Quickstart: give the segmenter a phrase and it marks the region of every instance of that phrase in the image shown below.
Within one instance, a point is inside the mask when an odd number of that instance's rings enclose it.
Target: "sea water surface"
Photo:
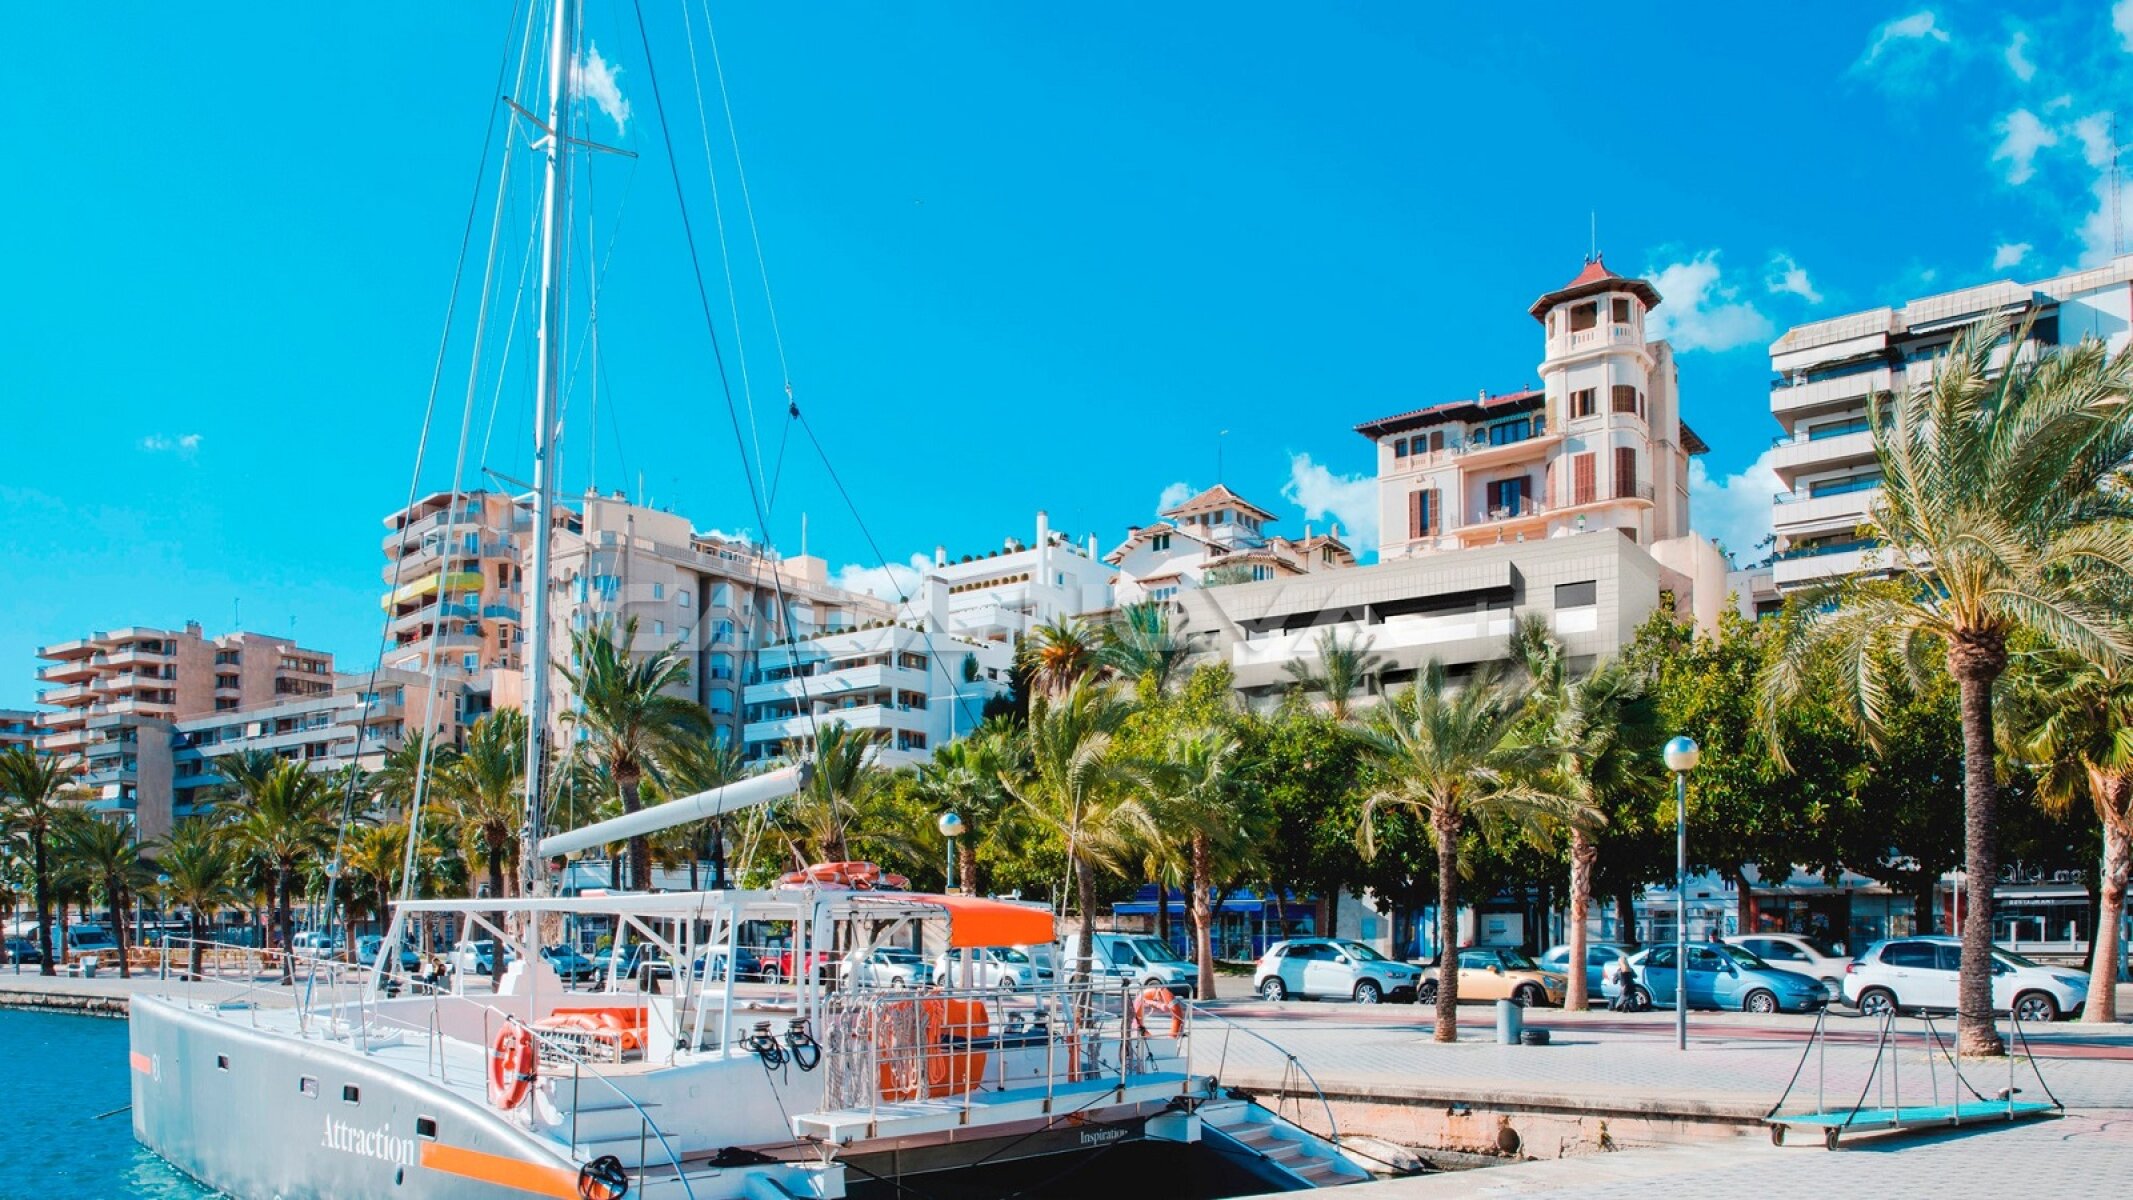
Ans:
[[[0,1010],[0,1061],[6,1064],[6,1084],[0,1087],[0,1130],[6,1130],[14,1150],[0,1154],[0,1200],[100,1200],[139,1197],[145,1200],[197,1200],[217,1194],[194,1183],[134,1141],[130,1111],[119,1111],[130,1102],[127,1023],[119,1019]]]

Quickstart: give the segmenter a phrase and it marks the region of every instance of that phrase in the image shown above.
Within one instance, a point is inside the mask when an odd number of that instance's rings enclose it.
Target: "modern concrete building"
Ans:
[[[1795,326],[1769,348],[1773,379],[1769,408],[1784,432],[1777,440],[1771,463],[1786,491],[1774,497],[1772,584],[1779,594],[1876,568],[1881,552],[1866,545],[1858,530],[1881,488],[1868,414],[1869,396],[1898,393],[1931,381],[1937,359],[1963,327],[1981,319],[2034,320],[2024,345],[2000,350],[2000,361],[2097,336],[2116,351],[2133,332],[2133,256],[2122,256],[2105,265],[2026,283],[2003,280]]]
[[[1116,599],[1120,605],[1147,600],[1175,600],[1183,593],[1213,583],[1295,578],[1355,566],[1355,555],[1340,538],[1337,526],[1316,536],[1308,526],[1301,541],[1266,533],[1266,526],[1278,520],[1274,514],[1245,500],[1225,485],[1219,484],[1161,512],[1154,525],[1129,527],[1126,539],[1104,557],[1117,570]]]
[[[830,584],[825,561],[812,557],[779,558],[774,552],[745,541],[695,531],[684,516],[593,493],[557,528],[553,548],[555,594],[551,597],[551,645],[557,659],[569,658],[572,633],[609,618],[619,630],[630,617],[638,622],[632,652],[644,654],[675,646],[691,660],[688,695],[708,709],[719,737],[741,741],[741,681],[754,669],[750,655],[771,642],[890,620],[894,610],[889,602],[847,592]],[[575,700],[560,671],[552,678],[555,713],[567,713]]]
[[[933,565],[924,572],[924,580],[943,582],[947,591],[947,613],[940,625],[950,632],[973,640],[1012,643],[1042,623],[1100,612],[1112,607],[1114,570],[1096,555],[1095,538],[1082,545],[1051,527],[1046,512],[1037,512],[1032,543],[1008,537],[998,549],[951,558],[945,547],[936,547]],[[930,608],[928,585],[922,584],[902,604],[897,618],[910,624],[937,618]]]
[[[188,717],[264,704],[280,699],[324,694],[332,689],[332,656],[325,652],[302,648],[287,639],[243,631],[208,639],[197,622],[178,630],[131,626],[41,647],[38,679],[52,685],[38,692],[38,701],[54,710],[40,715],[37,747],[45,753],[84,757],[93,744],[107,739],[89,729],[93,718],[146,718],[167,723]],[[100,720],[98,729],[107,732],[123,724]]]
[[[28,710],[0,709],[0,754],[17,746],[34,748],[39,728],[38,713]]]
[[[383,662],[394,669],[437,674],[437,693],[470,721],[495,707],[518,706],[525,637],[522,616],[522,557],[530,551],[530,503],[498,492],[445,492],[434,493],[385,517],[383,581],[389,589],[380,599],[387,616],[390,645]]]

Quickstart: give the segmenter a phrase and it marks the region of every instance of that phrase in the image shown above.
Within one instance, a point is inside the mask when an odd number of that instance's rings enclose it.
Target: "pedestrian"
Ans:
[[[1707,944],[1716,945],[1722,942],[1718,928],[1714,925],[1707,930]]]
[[[1633,996],[1633,974],[1627,957],[1617,960],[1615,971],[1615,979],[1619,989],[1609,1006],[1610,1011],[1621,1012],[1635,1012]]]

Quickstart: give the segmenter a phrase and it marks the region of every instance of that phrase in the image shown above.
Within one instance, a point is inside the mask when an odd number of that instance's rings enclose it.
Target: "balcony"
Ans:
[[[1586,330],[1566,331],[1547,341],[1546,356],[1551,359],[1624,347],[1641,348],[1643,344],[1634,325],[1609,322]]]
[[[92,678],[96,672],[96,667],[84,657],[56,663],[39,668],[36,678],[43,682],[68,684],[81,682]]]
[[[1873,486],[1853,490],[1810,496],[1797,493],[1779,493],[1774,497],[1773,520],[1778,530],[1805,530],[1837,524],[1862,524],[1880,492],[1878,483]]]
[[[791,678],[750,684],[743,691],[743,701],[747,704],[771,703],[780,700],[805,700],[819,702],[856,691],[888,688],[922,692],[928,691],[928,671],[878,664],[873,665],[821,672],[804,678]]]
[[[1901,386],[1895,369],[1884,367],[1822,380],[1797,384],[1779,382],[1772,385],[1770,406],[1773,414],[1783,416],[1864,404],[1871,393],[1893,391]]]
[[[104,661],[108,666],[119,668],[144,666],[159,667],[175,663],[175,654],[169,651],[145,649],[138,647],[128,647],[110,652]]]
[[[1515,504],[1501,504],[1494,506],[1478,506],[1469,510],[1462,528],[1538,518],[1548,513],[1549,506],[1534,498],[1528,497]]]
[[[95,692],[91,687],[82,685],[39,690],[37,697],[38,703],[58,707],[74,707],[88,703],[94,698]]]
[[[1468,442],[1449,452],[1463,470],[1477,470],[1542,459],[1562,442],[1563,434],[1558,431],[1537,433],[1522,439],[1502,443]]]
[[[74,728],[42,734],[36,738],[36,747],[40,752],[58,756],[80,754],[89,745],[89,736],[84,729]]]
[[[1817,438],[1797,437],[1776,441],[1771,458],[1771,468],[1788,484],[1793,476],[1803,471],[1822,470],[1873,462],[1876,458],[1873,430],[1861,430]]]

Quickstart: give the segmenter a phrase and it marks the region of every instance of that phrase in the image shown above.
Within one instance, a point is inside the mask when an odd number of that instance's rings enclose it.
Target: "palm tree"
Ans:
[[[406,812],[411,808],[423,771],[428,770],[432,784],[454,755],[454,747],[438,744],[434,734],[407,741],[387,752],[378,770],[372,773],[366,781],[377,807],[389,811]]]
[[[336,832],[335,795],[325,778],[306,771],[301,763],[284,762],[263,778],[247,784],[244,808],[230,828],[232,835],[272,871],[275,930],[282,950],[282,983],[293,983],[293,967],[290,952],[293,946],[292,882],[299,866],[330,851]]]
[[[1096,660],[1101,666],[1162,696],[1189,652],[1182,631],[1182,620],[1174,623],[1171,606],[1163,601],[1150,600],[1124,605],[1117,619],[1102,626]]]
[[[689,660],[674,645],[638,657],[629,649],[635,642],[637,624],[634,616],[623,623],[618,641],[612,620],[603,619],[572,635],[572,666],[556,664],[578,698],[578,707],[564,716],[585,735],[589,752],[604,763],[626,813],[641,811],[641,781],[663,755],[680,742],[709,736],[709,718],[701,706],[671,691],[689,685]],[[650,845],[644,836],[629,839],[630,887],[648,891],[651,879]]]
[[[1793,607],[1764,678],[1761,708],[1782,764],[1778,716],[1822,673],[1834,679],[1847,699],[1846,713],[1878,746],[1882,712],[1899,672],[1918,680],[1938,662],[1958,686],[1964,757],[1966,906],[1959,988],[1958,1047],[1966,1055],[1998,1055],[2005,1049],[1993,1025],[1990,969],[1994,885],[1998,868],[1992,689],[2008,665],[2010,640],[2021,637],[2101,663],[2133,654],[2133,634],[2099,595],[2124,594],[2133,574],[2133,530],[2124,501],[2102,486],[2133,449],[2133,354],[2108,355],[2098,340],[1995,367],[2009,339],[2004,321],[1968,327],[1934,366],[1933,378],[1892,401],[1873,395],[1868,405],[1883,484],[1861,530],[1881,547],[1877,567],[1893,577],[1886,585],[1852,580]],[[2029,341],[2026,323],[2012,338],[2018,348]]]
[[[438,784],[449,820],[471,860],[479,860],[486,870],[489,896],[501,898],[516,892],[518,831],[524,816],[526,722],[522,711],[507,707],[483,716],[468,730],[465,749],[450,762]]]
[[[1063,616],[1037,626],[1031,632],[1022,653],[1036,692],[1056,698],[1062,696],[1079,680],[1098,666],[1099,638],[1085,621],[1071,616]]]
[[[1204,728],[1176,733],[1166,744],[1161,759],[1145,767],[1150,796],[1135,812],[1143,837],[1160,842],[1183,841],[1186,852],[1198,980],[1196,992],[1202,1000],[1214,997],[1215,969],[1212,936],[1214,890],[1218,865],[1233,875],[1257,844],[1260,829],[1241,802],[1237,786],[1252,769],[1237,735],[1222,728]]]
[[[1308,693],[1322,693],[1327,697],[1329,713],[1335,721],[1345,723],[1350,717],[1350,700],[1358,690],[1367,690],[1385,665],[1383,657],[1372,652],[1373,639],[1368,637],[1342,639],[1339,628],[1328,628],[1316,639],[1317,665],[1302,659],[1291,661],[1284,666],[1300,689]]]
[[[53,834],[63,801],[72,788],[71,771],[59,759],[36,754],[30,747],[15,746],[0,756],[0,819],[9,835],[25,846],[30,860],[41,959],[40,973],[49,977],[56,974],[51,926],[54,894]]]
[[[2120,966],[2119,937],[2125,891],[2133,874],[2133,670],[2118,662],[2098,663],[2062,653],[2023,655],[2013,669],[2008,697],[2011,719],[2000,730],[2011,758],[2037,765],[2037,793],[2047,806],[2061,815],[2085,793],[2101,824],[2104,840],[2103,869],[2084,1022],[2115,1023],[2118,1017],[2115,993]]]
[[[99,894],[111,914],[118,950],[118,965],[121,978],[130,978],[128,955],[132,943],[129,915],[135,898],[154,883],[154,875],[128,825],[102,820],[80,810],[70,810],[57,827],[59,853],[95,893]]]
[[[162,878],[157,887],[166,904],[187,909],[190,934],[189,972],[193,979],[200,979],[208,916],[217,910],[244,902],[240,849],[224,828],[209,818],[193,818],[180,822],[158,851],[155,861]]]
[[[1606,661],[1582,678],[1571,678],[1565,649],[1538,614],[1528,614],[1512,632],[1510,651],[1536,685],[1537,716],[1551,739],[1563,748],[1564,790],[1585,800],[1590,814],[1566,823],[1570,846],[1569,963],[1565,1008],[1575,1012],[1589,1005],[1586,955],[1593,872],[1600,853],[1599,833],[1607,825],[1605,815],[1659,794],[1664,785],[1658,749],[1663,739],[1647,680],[1618,659]]]
[[[740,746],[714,737],[676,743],[661,763],[661,777],[667,791],[674,797],[689,796],[727,786],[746,777],[750,773]],[[697,887],[702,845],[701,832],[707,826],[713,836],[714,889],[728,887],[725,818],[720,817],[676,827],[686,842],[691,891]]]
[[[931,807],[941,812],[954,811],[965,821],[966,831],[956,849],[958,873],[962,888],[974,894],[982,894],[977,858],[979,840],[994,835],[993,826],[1009,801],[999,777],[1014,765],[1015,745],[1013,730],[998,716],[967,737],[935,748],[931,760],[918,766],[917,794]]]
[[[1078,895],[1081,950],[1073,968],[1077,978],[1085,977],[1093,944],[1096,864],[1116,861],[1122,827],[1120,803],[1126,773],[1114,750],[1115,737],[1134,707],[1106,684],[1083,675],[1058,695],[1040,694],[1033,701],[1026,735],[1027,759],[1019,770],[1000,775],[1006,790],[1058,838]]]
[[[849,831],[863,804],[872,796],[883,775],[876,764],[876,740],[871,732],[854,728],[841,721],[833,721],[817,730],[812,770],[803,786],[787,801],[786,820],[807,854],[819,862],[849,861]]]
[[[1364,858],[1376,856],[1375,814],[1388,807],[1407,808],[1426,820],[1434,835],[1438,876],[1439,957],[1435,1040],[1456,1041],[1458,866],[1458,840],[1471,824],[1490,832],[1515,824],[1534,831],[1546,823],[1589,819],[1589,808],[1557,784],[1562,748],[1532,733],[1532,682],[1508,676],[1499,664],[1485,664],[1455,692],[1449,690],[1444,666],[1432,659],[1415,687],[1393,702],[1380,705],[1359,735],[1360,746],[1378,774],[1374,790],[1365,797],[1357,840]]]
[[[409,824],[403,819],[363,827],[351,832],[344,856],[347,869],[368,885],[371,891],[370,901],[374,916],[382,923],[389,910],[396,882],[404,878]]]

